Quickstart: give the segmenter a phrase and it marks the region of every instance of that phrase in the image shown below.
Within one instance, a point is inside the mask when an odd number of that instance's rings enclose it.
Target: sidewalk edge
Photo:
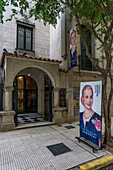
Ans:
[[[81,165],[80,167],[79,165],[80,170],[89,170],[96,167],[103,165],[111,161],[113,161],[113,155],[111,155],[98,159],[95,160]]]

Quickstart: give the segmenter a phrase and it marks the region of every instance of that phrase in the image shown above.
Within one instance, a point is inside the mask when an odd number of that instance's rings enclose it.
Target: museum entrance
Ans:
[[[31,77],[27,76],[19,76],[15,78],[13,85],[14,88],[13,93],[13,111],[14,109],[16,113],[15,118],[15,123],[17,127],[18,123],[18,119],[19,115],[21,118],[22,116],[25,117],[24,115],[27,115],[27,113],[37,113],[37,86],[35,82]]]
[[[36,113],[37,111],[37,86],[33,79],[29,78],[31,77],[25,76],[18,76],[20,77],[16,77],[14,81],[14,89],[13,100],[14,98],[13,106],[14,110],[19,114],[28,113]]]
[[[21,124],[35,123],[49,121],[47,122],[52,122],[53,114],[52,115],[53,101],[53,88],[52,83],[48,75],[44,73],[40,81],[38,82],[37,81],[38,77],[36,80],[36,82],[29,76],[23,75],[19,75],[15,77],[13,84],[14,89],[12,99],[13,97],[13,109],[16,113],[14,117],[16,127],[17,126],[21,126]],[[38,84],[38,87],[37,85]]]

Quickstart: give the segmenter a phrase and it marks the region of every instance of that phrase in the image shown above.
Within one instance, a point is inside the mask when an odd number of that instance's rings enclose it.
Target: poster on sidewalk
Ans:
[[[70,30],[70,58],[71,68],[75,67],[76,65],[77,67],[77,46],[76,33],[76,26],[74,27]]]
[[[101,116],[102,118],[101,112],[102,94],[102,81],[95,81],[93,82],[81,82],[80,87],[80,137],[82,137],[92,143],[99,147],[101,147]]]

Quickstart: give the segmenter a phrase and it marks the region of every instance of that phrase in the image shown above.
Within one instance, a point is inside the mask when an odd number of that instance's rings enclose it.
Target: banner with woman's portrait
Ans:
[[[70,58],[71,68],[75,67],[76,65],[77,67],[77,47],[76,34],[76,27],[73,27],[70,31]]]
[[[80,137],[82,137],[89,141],[90,142],[98,146],[99,147],[101,147],[101,112],[102,94],[102,81],[95,81],[93,82],[81,82],[80,87]]]

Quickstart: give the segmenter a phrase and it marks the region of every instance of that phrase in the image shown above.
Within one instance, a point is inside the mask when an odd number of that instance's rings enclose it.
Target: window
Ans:
[[[66,107],[66,89],[60,89],[59,92],[59,106],[62,107]]]
[[[74,89],[73,87],[73,99],[74,111],[74,115],[80,114],[79,113],[79,102],[80,98],[79,100],[79,94],[80,90],[79,87],[75,87]]]
[[[95,71],[95,69],[91,62],[87,56],[86,53],[86,49],[81,39],[81,48],[80,63],[80,69],[85,70]],[[88,44],[90,52],[92,54],[93,58],[95,58],[96,61],[95,55],[95,52],[94,39],[92,39],[90,31],[88,29],[87,30],[85,26],[82,26],[84,34],[85,39],[87,44]]]
[[[31,27],[23,25],[18,24],[17,27],[17,49],[24,50],[33,51],[33,27]]]
[[[90,52],[91,54],[91,34],[89,30],[85,28],[87,27],[83,26],[82,25],[84,35],[86,42],[88,45]],[[81,55],[86,55],[86,49],[81,39]]]

